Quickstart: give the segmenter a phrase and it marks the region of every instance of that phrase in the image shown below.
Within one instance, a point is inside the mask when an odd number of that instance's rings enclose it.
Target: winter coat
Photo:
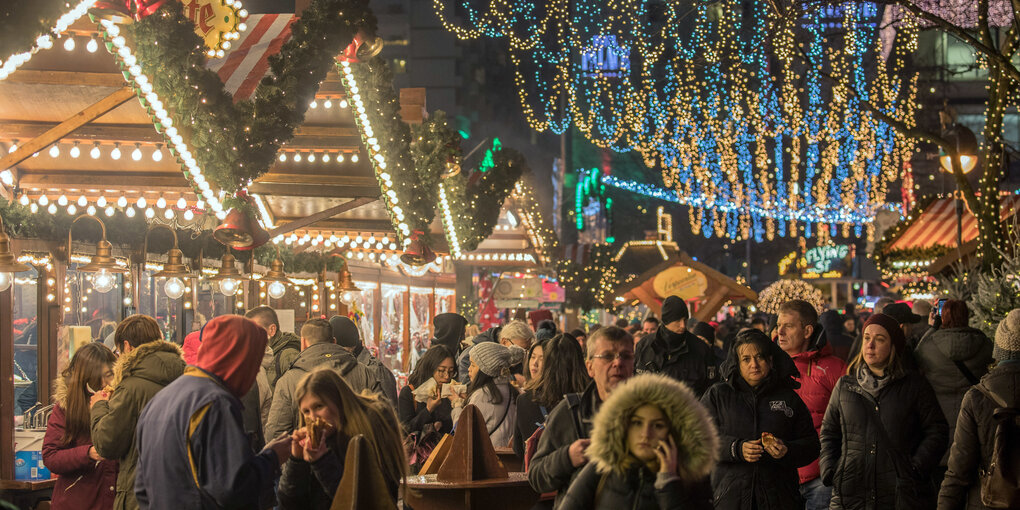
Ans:
[[[284,464],[277,491],[280,510],[329,510],[343,475],[346,450],[338,451],[331,445],[330,449],[317,461],[310,463],[292,457]]]
[[[136,427],[139,417],[147,403],[161,390],[179,377],[186,368],[180,348],[175,344],[160,340],[143,344],[120,357],[114,366],[113,392],[109,400],[98,401],[91,409],[91,429],[92,439],[98,454],[103,458],[120,460],[120,467],[117,482],[117,499],[115,505],[116,510],[139,508],[134,493],[136,465],[138,461],[138,451],[134,440]]]
[[[938,510],[986,510],[980,498],[980,471],[987,468],[991,459],[997,422],[992,414],[999,406],[976,388],[972,388],[966,393],[957,419],[954,437],[948,461],[948,468],[938,496]],[[981,379],[980,384],[1005,400],[1010,407],[1017,407],[1020,394],[1020,362],[1009,362],[1000,364]]]
[[[779,510],[803,508],[804,502],[799,490],[798,468],[808,465],[819,456],[819,439],[812,422],[810,411],[795,391],[799,386],[795,379],[799,374],[793,360],[774,343],[769,345],[772,362],[768,376],[754,389],[740,376],[737,352],[732,347],[722,369],[725,381],[715,384],[701,399],[714,419],[720,437],[720,462],[712,474],[711,479],[716,509],[737,510]],[[772,433],[787,446],[788,451],[782,458],[776,459],[765,451],[757,462],[747,462],[742,455],[742,442],[760,440],[763,432]]]
[[[931,386],[921,374],[911,370],[889,382],[880,392],[877,399],[862,388],[853,374],[841,377],[834,390],[822,424],[820,466],[823,484],[833,487],[831,509],[846,509],[891,510],[922,509],[934,507],[935,490],[930,475],[947,447],[948,427]],[[874,416],[876,411],[895,450],[884,444]]]
[[[88,454],[93,445],[89,436],[78,438],[65,445],[62,441],[65,431],[66,418],[64,409],[67,391],[63,378],[57,378],[55,386],[55,404],[49,417],[43,442],[42,455],[44,464],[57,479],[53,488],[51,505],[54,510],[76,509],[74,510],[109,510],[114,508],[118,467],[118,462],[114,460],[93,461]]]
[[[381,393],[391,405],[396,405],[398,395],[396,379],[392,371],[387,368],[382,362],[372,355],[370,351],[363,346],[359,346],[353,353],[359,363],[376,372],[376,378],[380,383],[380,389]]]
[[[602,403],[595,384],[591,382],[583,393],[577,395],[578,403],[576,407],[571,407],[569,398],[565,398],[550,411],[546,421],[546,427],[539,441],[536,451],[531,460],[527,474],[531,487],[538,493],[557,492],[554,508],[558,507],[560,500],[564,497],[571,482],[582,469],[573,467],[569,457],[569,447],[576,440],[589,437],[592,419]],[[575,427],[575,416],[580,429]]]
[[[229,391],[218,377],[190,365],[183,375],[158,394],[142,412],[137,431],[139,454],[135,491],[140,508],[160,510],[242,508],[268,508],[273,497],[272,490],[278,470],[278,461],[275,453],[267,448],[256,456],[243,429],[240,400]]]
[[[485,420],[486,427],[489,432],[492,445],[497,448],[510,446],[510,441],[516,426],[517,409],[516,404],[516,395],[511,395],[509,382],[496,385],[501,395],[500,403],[495,403],[495,399],[486,387],[476,391],[469,397],[465,405],[473,405],[478,408]],[[453,422],[457,422],[464,407],[454,407],[451,414]]]
[[[635,356],[635,373],[662,373],[688,385],[700,397],[713,384],[718,381],[718,372],[715,355],[709,345],[688,331],[677,335],[661,324],[655,335],[645,338],[637,344]]]
[[[329,342],[311,345],[299,355],[290,368],[277,382],[270,411],[269,422],[265,437],[274,438],[285,432],[292,432],[297,425],[299,402],[294,400],[298,384],[303,377],[318,367],[327,366],[338,373],[351,387],[357,393],[366,390],[380,394],[381,384],[376,377],[375,372],[360,364],[354,356],[341,346]]]
[[[592,431],[591,443],[586,452],[590,461],[571,484],[559,508],[614,510],[624,508],[653,510],[703,508],[711,508],[711,495],[704,481],[718,461],[719,439],[709,414],[689,388],[663,375],[649,374],[634,377],[618,386],[596,414]],[[629,421],[637,409],[646,405],[656,406],[665,416],[677,445],[678,474],[652,473],[647,466],[632,456],[628,448]]]
[[[854,342],[854,338],[846,333],[843,325],[845,321],[846,317],[835,310],[827,310],[820,315],[818,320],[824,340],[832,348],[832,354],[845,362],[850,361],[850,352]]]
[[[827,337],[819,337],[820,346],[814,345],[804,352],[791,356],[800,375],[796,380],[800,383],[800,387],[795,391],[809,410],[816,433],[820,434],[823,419],[833,389],[838,381],[846,372],[846,364],[839,358],[832,354],[832,349],[826,341]],[[800,484],[810,481],[821,476],[817,459],[808,465],[798,469]]]
[[[398,414],[405,436],[414,433],[422,433],[426,425],[441,422],[439,434],[447,434],[453,429],[452,408],[449,398],[442,398],[433,410],[429,411],[425,403],[415,401],[412,388],[408,385],[401,389],[398,399]]]
[[[538,428],[544,424],[546,416],[549,410],[534,400],[534,392],[530,390],[519,395],[516,402],[517,406],[517,418],[516,429],[513,438],[512,445],[516,455],[522,459],[524,458],[527,440],[531,437]]]
[[[288,332],[279,331],[268,341],[268,345],[272,350],[274,358],[273,362],[267,372],[268,381],[274,392],[278,379],[289,370],[301,352],[301,346],[300,337]]]
[[[926,377],[933,388],[943,413],[949,425],[949,437],[954,438],[957,417],[964,397],[972,385],[954,362],[962,362],[971,372],[973,376],[979,379],[986,374],[993,360],[992,356],[993,344],[984,333],[974,328],[964,327],[933,330],[922,339],[915,350],[915,357],[921,372]],[[939,465],[945,465],[948,460],[948,450]]]

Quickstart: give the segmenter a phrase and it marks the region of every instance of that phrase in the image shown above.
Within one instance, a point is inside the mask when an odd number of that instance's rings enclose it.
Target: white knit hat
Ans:
[[[994,344],[993,356],[997,361],[1020,360],[1020,309],[1014,309],[1001,321],[996,330]]]
[[[508,381],[510,376],[510,368],[523,360],[524,350],[515,346],[507,347],[494,342],[484,342],[471,347],[469,357],[478,367],[480,371],[495,379],[498,383]]]

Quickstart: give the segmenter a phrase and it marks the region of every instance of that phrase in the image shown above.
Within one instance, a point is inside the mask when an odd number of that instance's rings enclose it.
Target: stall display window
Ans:
[[[140,277],[139,300],[137,307],[137,312],[155,318],[163,334],[164,339],[182,345],[185,336],[193,330],[194,313],[192,308],[185,308],[185,302],[190,300],[192,279],[179,279],[171,284],[168,294],[167,287],[168,279],[151,277],[154,271],[144,271]],[[172,298],[179,292],[183,293],[177,298]]]
[[[77,271],[77,264],[67,269],[64,285],[65,305],[64,316],[57,340],[57,373],[62,372],[68,365],[76,347],[88,342],[97,341],[116,351],[113,339],[113,334],[119,321],[134,311],[130,296],[130,276],[126,274],[114,273],[112,277],[112,285],[97,285],[96,274]]]
[[[396,367],[401,367],[405,355],[402,351],[404,323],[403,296],[408,287],[383,284],[381,288],[382,306],[380,341],[380,350],[381,358],[387,366]]]
[[[37,303],[38,275],[34,267],[31,271],[16,273],[14,283],[11,287],[13,306],[13,327],[14,359],[14,413],[17,421],[22,413],[36,404],[38,397],[38,326]]]
[[[380,359],[382,349],[374,331],[375,299],[377,288],[376,283],[356,281],[355,283],[362,291],[352,294],[352,298],[349,308],[349,315],[352,315],[359,329],[362,341],[366,347],[373,351],[373,355]]]
[[[412,368],[416,362],[421,357],[430,345],[431,333],[430,327],[432,318],[430,304],[432,289],[411,287],[410,302],[411,306],[410,321],[410,329],[412,353]]]
[[[435,315],[443,313],[451,313],[455,312],[456,304],[456,294],[454,290],[438,288],[435,291]]]

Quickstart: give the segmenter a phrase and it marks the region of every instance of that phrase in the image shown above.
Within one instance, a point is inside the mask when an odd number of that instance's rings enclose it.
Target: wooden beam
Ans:
[[[297,220],[292,221],[276,228],[270,232],[270,237],[275,237],[313,224],[319,221],[333,217],[344,212],[349,211],[377,200],[377,198],[360,197],[353,200]]]
[[[316,223],[315,228],[319,230],[353,231],[368,232],[393,232],[393,226],[390,220],[371,220],[359,219],[337,218],[332,218]],[[286,222],[296,221],[302,218],[280,218],[278,217],[275,222],[282,225]]]
[[[266,196],[299,197],[334,198],[376,196],[380,195],[379,185],[369,186],[356,186],[340,184],[289,184],[255,183],[249,187],[249,192]]]
[[[693,315],[698,321],[706,321],[713,317],[728,297],[730,293],[728,287],[721,285],[717,285],[707,298]]]
[[[6,81],[10,83],[15,83],[49,85],[67,85],[101,87],[118,88],[125,86],[125,80],[122,73],[81,72],[50,70],[27,70],[23,69],[10,75]]]
[[[18,185],[23,189],[64,189],[126,191],[193,192],[182,174],[171,175],[163,174],[114,173],[88,173],[59,173],[45,174],[23,173]]]
[[[630,292],[654,313],[661,316],[661,304],[656,297],[654,290],[650,291],[647,289],[645,285],[640,285],[631,290]]]
[[[13,361],[13,304],[12,295],[14,291],[13,287],[0,293],[0,418],[6,425],[0,426],[0,479],[7,480],[14,480],[14,400]]]
[[[0,169],[10,168],[21,162],[84,125],[98,118],[135,97],[135,92],[129,87],[124,87],[96,103],[86,108],[42,134],[23,144],[13,153],[7,155],[0,159]]]

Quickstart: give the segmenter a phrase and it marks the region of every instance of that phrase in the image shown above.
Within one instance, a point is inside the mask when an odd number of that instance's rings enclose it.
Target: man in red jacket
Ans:
[[[783,304],[779,309],[777,325],[778,335],[777,343],[794,361],[800,374],[796,380],[802,385],[796,391],[811,413],[816,432],[820,431],[822,421],[832,392],[838,380],[846,371],[846,364],[832,353],[832,349],[825,341],[825,335],[817,324],[818,316],[814,306],[803,300],[792,300]],[[812,464],[798,469],[801,493],[806,501],[806,510],[828,510],[831,497],[831,488],[822,485],[817,458]]]

